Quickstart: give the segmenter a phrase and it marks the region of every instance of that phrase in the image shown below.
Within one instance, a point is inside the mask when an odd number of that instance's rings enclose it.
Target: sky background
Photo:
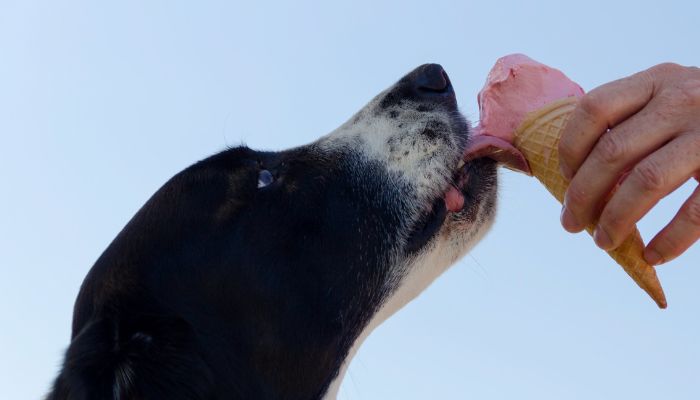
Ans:
[[[373,96],[419,64],[438,61],[446,68],[456,89],[462,111],[473,121],[479,120],[475,97],[496,58],[517,51],[561,69],[587,89],[669,60],[686,65],[699,65],[700,9],[695,1],[412,1],[385,2],[357,0],[346,2],[124,1],[116,2],[0,0],[0,399],[39,399],[48,390],[69,340],[72,306],[80,284],[94,261],[134,213],[168,178],[193,162],[229,146],[245,143],[256,149],[278,150],[307,143],[339,126]],[[419,297],[374,332],[354,359],[340,393],[339,399],[700,399],[700,244],[658,271],[670,305],[662,312],[586,234],[570,235],[559,226],[559,205],[535,180],[503,170],[498,221],[482,243]],[[647,241],[672,217],[697,183],[684,185],[639,225]]]

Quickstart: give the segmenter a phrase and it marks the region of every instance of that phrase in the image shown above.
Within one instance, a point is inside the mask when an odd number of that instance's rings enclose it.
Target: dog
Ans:
[[[47,400],[106,399],[333,399],[354,353],[373,329],[411,300],[468,251],[489,229],[496,211],[497,163],[488,157],[464,162],[471,126],[458,110],[455,92],[442,66],[428,63],[412,71],[376,97],[338,129],[310,144],[280,152],[254,151],[244,146],[226,149],[181,171],[161,187],[125,226],[92,267],[82,285],[74,307],[71,342]]]

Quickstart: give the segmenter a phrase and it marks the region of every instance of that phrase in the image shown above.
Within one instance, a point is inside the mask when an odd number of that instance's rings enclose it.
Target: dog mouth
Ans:
[[[450,216],[454,215],[453,219],[468,223],[475,222],[482,202],[488,198],[487,192],[495,183],[495,172],[498,165],[521,172],[529,173],[529,167],[518,151],[503,141],[488,142],[486,147],[479,133],[469,129],[466,125],[459,124],[457,128],[459,135],[464,141],[461,156],[455,167],[452,178],[441,193],[414,224],[408,237],[407,246],[407,253],[414,253],[421,249],[437,235]]]
[[[406,248],[409,253],[413,253],[420,249],[432,239],[439,231],[448,217],[452,213],[460,213],[465,209],[471,168],[471,163],[466,163],[461,159],[457,165],[456,170],[451,181],[443,192],[441,196],[436,198],[429,209],[418,219],[410,233]]]

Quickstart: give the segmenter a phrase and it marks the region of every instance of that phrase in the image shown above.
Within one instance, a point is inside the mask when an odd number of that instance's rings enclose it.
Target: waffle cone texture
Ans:
[[[560,136],[577,102],[577,98],[569,97],[549,104],[538,110],[531,112],[517,129],[513,143],[516,148],[522,152],[529,164],[532,173],[560,203],[563,203],[564,195],[570,182],[559,173],[559,162],[558,145]],[[637,227],[618,248],[607,252],[643,290],[647,292],[660,308],[666,308],[666,301],[664,293],[654,267],[648,264],[643,257],[644,244]],[[595,223],[585,229],[592,235]]]

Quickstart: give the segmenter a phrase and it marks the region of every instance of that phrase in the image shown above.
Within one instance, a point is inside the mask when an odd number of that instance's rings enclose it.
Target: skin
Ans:
[[[562,225],[568,232],[579,232],[590,224],[596,224],[594,239],[597,245],[606,250],[615,249],[629,235],[638,221],[661,199],[694,177],[700,181],[700,69],[667,63],[659,65],[622,79],[605,84],[591,91],[581,99],[562,135],[559,148],[561,173],[571,180],[562,211]],[[650,241],[644,252],[645,259],[654,266],[679,256],[700,238],[700,186],[698,186],[667,225]]]

